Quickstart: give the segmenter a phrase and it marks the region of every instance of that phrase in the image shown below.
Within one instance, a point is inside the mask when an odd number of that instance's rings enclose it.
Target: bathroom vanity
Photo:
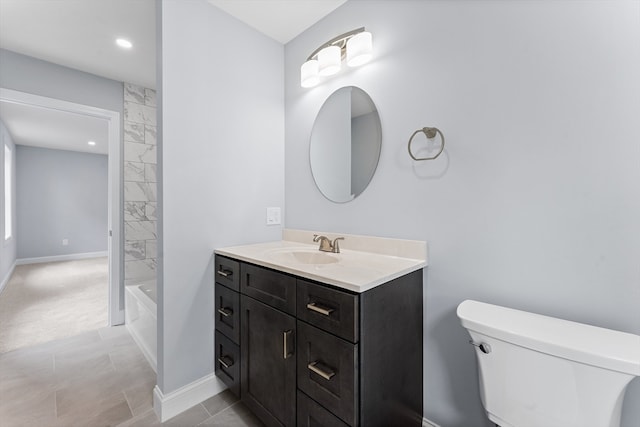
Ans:
[[[348,249],[359,245],[358,236],[346,236],[341,254],[319,252],[317,246],[289,240],[215,250],[215,341],[216,375],[268,426],[420,426],[422,422],[422,303],[423,269],[426,264],[426,245],[423,241],[423,254],[408,251],[414,258]],[[311,232],[285,231],[285,237],[308,241]]]

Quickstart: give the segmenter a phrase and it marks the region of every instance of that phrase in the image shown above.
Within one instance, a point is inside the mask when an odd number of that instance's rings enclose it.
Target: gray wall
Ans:
[[[39,95],[115,111],[123,115],[123,83],[52,63],[16,53],[5,49],[0,49],[0,87]]]
[[[158,329],[158,384],[165,394],[213,372],[213,250],[218,247],[281,239],[281,226],[266,226],[266,207],[284,206],[284,98],[283,79],[284,50],[282,45],[264,36],[202,0],[189,2],[166,0],[162,2],[162,48],[160,52],[162,71],[159,86],[160,130],[158,144],[162,168],[159,180],[160,216]]]
[[[476,363],[466,334],[455,314],[456,306],[465,299],[474,299],[633,333],[640,334],[640,185],[638,113],[640,109],[640,4],[636,1],[603,2],[587,1],[358,1],[348,2],[288,44],[285,49],[286,143],[286,227],[425,240],[429,243],[430,265],[425,274],[424,363],[424,416],[446,427],[489,426],[479,401]],[[325,99],[338,87],[358,85],[370,94],[381,116],[383,141],[380,163],[368,189],[351,203],[335,204],[326,200],[315,187],[308,163],[309,137],[314,118]],[[342,73],[311,90],[300,88],[299,67],[310,52],[336,35],[363,25],[373,33],[375,57],[367,66]],[[415,129],[436,125],[448,139],[445,152],[436,161],[413,162],[407,154],[407,140]],[[640,380],[631,383],[623,410],[623,426],[635,426],[640,418]]]
[[[16,154],[15,145],[10,135],[3,122],[0,119],[0,291],[9,278],[9,275],[16,260],[17,252],[17,241],[16,237],[17,229],[17,221],[15,196],[16,194],[16,161],[15,163]],[[8,240],[4,241],[5,231],[5,209],[4,156],[4,145],[7,144],[12,152],[13,160],[13,212],[12,237]]]
[[[108,156],[97,154],[76,152],[18,145],[16,149],[18,237],[17,259],[44,257],[107,251],[108,213]],[[62,245],[62,239],[68,239],[68,245]]]

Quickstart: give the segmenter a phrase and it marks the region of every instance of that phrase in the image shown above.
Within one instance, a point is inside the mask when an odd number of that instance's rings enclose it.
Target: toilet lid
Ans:
[[[583,363],[637,376],[640,376],[640,336],[623,332],[527,312],[471,300],[467,300],[458,305],[457,314],[463,326],[469,330],[534,350]]]

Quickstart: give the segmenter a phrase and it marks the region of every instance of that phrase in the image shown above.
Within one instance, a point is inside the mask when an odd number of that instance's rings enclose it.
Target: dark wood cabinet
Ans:
[[[214,306],[215,332],[214,366],[216,376],[222,380],[235,395],[240,396],[240,326],[239,322],[240,316],[240,296],[238,292],[240,280],[240,262],[228,258],[215,255],[215,302]]]
[[[349,426],[323,407],[303,393],[298,390],[297,397],[297,427],[347,427]]]
[[[296,309],[296,278],[292,276],[250,264],[244,263],[241,266],[241,293],[249,296],[284,312],[295,315]]]
[[[240,396],[240,349],[239,345],[233,342],[217,330],[215,336],[215,370],[216,376],[224,382],[235,395]]]
[[[216,330],[223,334],[238,345],[240,342],[240,329],[239,322],[240,300],[239,293],[219,284],[215,284],[215,326]]]
[[[298,338],[297,355],[297,383],[300,390],[344,421],[353,426],[358,425],[357,418],[358,400],[359,396],[358,381],[359,361],[358,344],[354,344],[298,320],[297,327]]]
[[[242,294],[241,299],[242,314],[241,319],[241,345],[242,351],[241,374],[241,399],[267,426],[295,426],[296,372],[295,344],[296,322],[294,317]]]
[[[417,270],[361,293],[357,293],[253,264],[216,255],[216,266],[223,274],[216,273],[216,310],[221,309],[216,318],[216,373],[242,400],[267,426],[330,426],[343,427],[422,426],[423,372],[423,343],[422,270]]]

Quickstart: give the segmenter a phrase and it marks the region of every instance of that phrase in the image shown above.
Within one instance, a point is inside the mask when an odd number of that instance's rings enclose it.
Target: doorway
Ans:
[[[121,125],[119,112],[99,108],[95,107],[27,93],[4,88],[0,88],[0,102],[4,102],[55,110],[106,120],[108,133],[108,247],[107,245],[109,286],[108,299],[108,322],[110,326],[124,324],[124,297],[121,285],[123,272],[122,237],[123,233],[122,218],[121,151],[120,137]]]

